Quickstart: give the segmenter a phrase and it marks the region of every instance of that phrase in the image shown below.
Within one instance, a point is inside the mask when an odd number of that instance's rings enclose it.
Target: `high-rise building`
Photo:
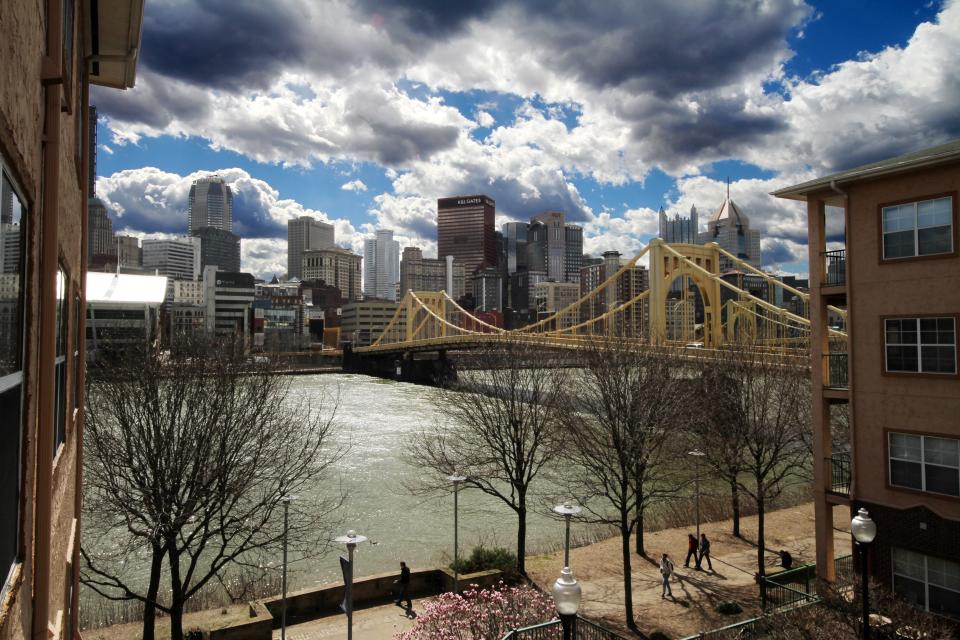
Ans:
[[[217,266],[221,271],[234,272],[239,272],[241,265],[241,241],[239,237],[231,232],[213,227],[203,227],[193,231],[192,236],[200,240],[201,264],[201,270],[209,266]]]
[[[547,281],[535,284],[533,290],[538,319],[543,319],[568,307],[579,299],[579,285],[575,283]],[[557,329],[564,329],[572,326],[579,320],[573,313],[565,313],[557,323]]]
[[[710,242],[716,242],[725,250],[757,268],[761,268],[761,235],[759,231],[751,230],[749,219],[729,196],[729,186],[728,184],[727,196],[724,202],[709,219],[706,231],[699,234],[699,244],[704,244]],[[720,271],[726,271],[734,267],[734,263],[725,256],[720,256]]]
[[[165,275],[173,279],[195,280],[199,278],[201,273],[200,249],[200,239],[193,237],[180,237],[168,239],[143,239],[142,244],[143,268],[156,270],[159,275]]]
[[[632,299],[649,288],[649,273],[646,267],[638,264],[628,269],[624,270],[614,284],[608,287],[602,295],[598,295],[583,304],[581,311],[581,322],[596,318]],[[620,253],[616,251],[606,251],[601,259],[590,259],[590,264],[581,267],[579,284],[581,297],[585,296],[621,270],[623,264]],[[648,317],[646,304],[638,303],[616,315],[621,323],[616,329],[618,335],[640,335],[644,332],[645,321]]]
[[[475,271],[473,275],[473,294],[475,309],[479,311],[502,311],[504,307],[503,302],[503,284],[501,275],[498,269],[494,267],[486,267]]]
[[[506,257],[507,261],[506,268],[508,275],[512,275],[520,270],[524,270],[528,268],[527,257],[527,244],[528,224],[524,222],[509,222],[503,224],[501,229],[506,245]]]
[[[923,610],[960,619],[960,355],[958,351],[960,324],[960,269],[957,186],[960,182],[960,140],[852,169],[776,191],[776,197],[805,201],[808,215],[810,338],[810,371],[813,485],[816,531],[817,577],[831,582],[836,578],[835,557],[868,552],[864,564],[870,578]],[[835,527],[846,526],[860,509],[865,509],[876,526],[876,538],[866,547],[836,548]],[[845,341],[833,332],[830,305],[847,311]],[[836,246],[828,234],[831,227],[846,229],[844,244]]]
[[[472,273],[481,267],[497,266],[498,261],[495,224],[495,200],[483,195],[444,198],[438,199],[438,258],[444,259],[448,256],[452,256],[464,265],[467,280],[466,285],[467,293],[472,293]]]
[[[582,263],[583,249],[583,231],[581,226],[567,224],[565,227],[565,247],[564,270],[564,281],[575,283],[579,282],[579,274]]]
[[[416,247],[404,247],[400,268],[400,295],[401,299],[408,291],[444,291],[456,301],[464,296],[465,282],[465,276],[463,264],[449,257],[449,260],[424,258],[422,254],[422,250]]]
[[[302,216],[296,219],[288,221],[288,237],[287,262],[288,278],[303,278],[302,271],[302,255],[304,251],[327,249],[335,247],[335,230],[332,224],[322,222],[310,216]]]
[[[117,235],[116,240],[118,252],[118,263],[121,268],[124,267],[137,268],[142,267],[142,251],[139,238],[127,235]]]
[[[565,282],[566,276],[566,241],[565,218],[564,214],[560,212],[545,212],[532,217],[529,229],[528,251],[529,255],[529,266],[531,270],[545,271],[548,275],[548,279],[557,282]]]
[[[374,238],[365,239],[363,262],[364,280],[363,285],[365,298],[377,298],[387,300],[396,300],[396,284],[399,280],[399,242],[393,239],[393,230],[376,230]]]
[[[20,225],[4,222],[0,222],[0,274],[16,274],[20,258],[20,246],[21,242],[20,231]]]
[[[93,262],[96,257],[105,257],[116,258],[117,250],[112,221],[103,202],[97,198],[91,198],[88,203],[88,261]]]
[[[88,129],[88,172],[87,176],[88,184],[88,198],[94,198],[96,194],[97,160],[97,152],[98,148],[97,139],[97,123],[98,119],[96,106],[90,105],[88,108],[88,119],[87,123]]]
[[[361,273],[362,257],[342,248],[335,247],[327,249],[302,251],[302,264],[301,268],[302,280],[320,279],[333,286],[337,287],[345,298],[351,301],[359,300],[361,296]]]
[[[232,190],[220,176],[210,176],[194,181],[189,191],[189,219],[188,232],[192,235],[194,231],[204,227],[212,227],[227,231],[232,231]]]
[[[691,206],[689,217],[683,218],[678,212],[670,218],[661,206],[658,214],[659,222],[659,238],[670,244],[676,243],[699,244],[699,238],[698,213],[695,206]]]

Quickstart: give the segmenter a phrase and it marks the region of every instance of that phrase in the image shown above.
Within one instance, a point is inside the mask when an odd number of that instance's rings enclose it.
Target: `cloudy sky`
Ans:
[[[234,187],[234,229],[243,239],[243,269],[268,277],[286,271],[286,220],[305,213],[336,223],[337,243],[361,252],[363,238],[375,228],[393,228],[404,247],[412,243],[435,255],[437,197],[483,193],[497,200],[498,223],[551,209],[584,226],[587,252],[617,249],[631,256],[656,233],[656,210],[712,212],[722,201],[728,176],[732,197],[764,233],[764,264],[774,271],[806,273],[804,208],[766,195],[778,187],[960,137],[960,0],[604,0],[450,1],[150,0],[147,4],[136,88],[123,92],[96,90],[91,100],[100,110],[97,192],[113,211],[116,229],[138,234],[184,234],[189,183],[201,175],[218,172]]]

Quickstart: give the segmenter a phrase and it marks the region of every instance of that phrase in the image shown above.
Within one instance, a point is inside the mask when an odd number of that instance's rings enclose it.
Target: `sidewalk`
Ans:
[[[424,604],[433,598],[414,599],[412,615],[404,609],[392,604],[356,610],[353,616],[353,640],[390,640],[398,633],[412,628],[417,614],[423,611]],[[287,640],[316,640],[346,637],[347,621],[345,614],[339,614],[287,627]],[[272,633],[275,640],[282,637],[278,628]]]
[[[701,529],[711,541],[713,572],[683,568],[687,545],[687,533],[696,531],[694,526],[647,533],[645,539],[648,560],[632,553],[633,598],[635,621],[646,635],[658,629],[671,637],[683,637],[752,617],[759,613],[758,588],[754,580],[757,564],[756,534],[757,517],[741,518],[742,541],[730,535],[731,521],[704,524]],[[621,542],[619,537],[571,550],[571,567],[583,591],[582,614],[627,635],[623,607],[623,580]],[[814,516],[812,503],[767,514],[765,521],[767,551],[765,565],[769,570],[778,565],[777,551],[782,548],[791,551],[795,567],[815,560]],[[542,588],[548,590],[559,575],[563,559],[562,552],[527,559],[529,576]],[[674,599],[661,599],[660,554],[667,552],[677,568],[671,584]],[[713,606],[727,600],[736,601],[745,611],[734,616],[717,614]],[[836,555],[845,555],[850,546],[850,533],[835,532]]]

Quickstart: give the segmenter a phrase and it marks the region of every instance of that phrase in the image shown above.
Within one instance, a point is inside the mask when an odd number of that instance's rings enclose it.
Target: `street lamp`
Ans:
[[[583,511],[581,507],[574,505],[569,502],[563,503],[565,504],[554,506],[553,511],[558,514],[564,516],[566,528],[565,535],[565,540],[564,567],[569,567],[570,531],[570,522],[572,517],[577,515]]]
[[[697,449],[693,449],[687,453],[695,458],[695,476],[696,498],[696,537],[699,545],[700,537],[700,463],[700,459],[706,455],[705,453]],[[699,561],[697,565],[699,569]]]
[[[565,565],[561,571],[561,575],[555,582],[552,590],[557,611],[561,620],[563,631],[563,640],[572,640],[575,626],[576,616],[581,600],[581,588],[574,577],[571,568]]]
[[[343,607],[347,616],[348,626],[347,640],[352,640],[352,623],[353,603],[352,592],[354,551],[357,545],[367,540],[366,536],[358,535],[354,530],[349,530],[346,535],[335,538],[335,542],[345,544],[348,551],[348,555],[347,566],[344,572],[345,588],[345,595],[342,607]],[[341,565],[343,569],[343,560],[341,556]]]
[[[453,483],[454,489],[454,582],[454,594],[458,594],[459,563],[458,562],[458,493],[460,483],[466,480],[465,476],[459,474],[455,471],[452,475],[448,476],[448,480]]]
[[[282,591],[281,618],[281,640],[286,640],[285,632],[286,628],[287,587],[287,550],[288,528],[288,511],[290,502],[296,499],[295,495],[284,494],[281,498],[284,510],[283,549]]]
[[[869,599],[868,580],[868,560],[867,556],[868,546],[875,538],[877,531],[876,523],[870,517],[866,509],[860,508],[857,514],[851,521],[851,532],[858,546],[861,563],[861,591],[863,626],[862,638],[866,640],[870,639]]]

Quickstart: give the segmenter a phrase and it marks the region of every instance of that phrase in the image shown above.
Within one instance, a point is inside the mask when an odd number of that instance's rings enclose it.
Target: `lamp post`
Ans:
[[[566,501],[563,505],[558,505],[554,507],[553,511],[558,514],[564,516],[565,522],[565,540],[564,567],[569,567],[570,531],[570,522],[572,517],[577,515],[583,511],[581,507],[574,505]]]
[[[557,611],[561,620],[563,631],[563,640],[571,640],[575,637],[576,616],[581,600],[581,588],[574,577],[571,568],[565,565],[562,570],[552,589]]]
[[[367,540],[366,536],[358,535],[354,530],[349,530],[346,535],[335,538],[335,542],[345,544],[348,551],[348,571],[345,571],[345,595],[343,607],[347,616],[348,626],[347,640],[352,640],[352,624],[353,602],[352,596],[353,568],[354,552],[358,544]]]
[[[296,496],[284,494],[281,498],[284,510],[283,547],[282,591],[281,618],[281,640],[286,640],[285,632],[286,628],[287,585],[287,552],[288,530],[288,511],[290,502],[296,499]]]
[[[699,545],[700,535],[700,459],[706,455],[705,453],[697,449],[694,449],[688,452],[688,455],[693,456],[695,460],[695,480],[696,502],[696,535]],[[697,564],[699,569],[699,561]]]
[[[868,546],[875,538],[877,531],[876,523],[870,517],[866,509],[860,508],[857,514],[851,521],[851,532],[856,542],[859,552],[861,565],[862,636],[863,640],[868,640],[870,636],[869,599],[868,580]]]
[[[448,476],[448,480],[453,483],[454,489],[454,559],[453,563],[454,567],[454,594],[458,594],[458,580],[459,576],[458,549],[458,493],[460,483],[466,480],[465,476],[459,474],[455,471],[452,475]]]

